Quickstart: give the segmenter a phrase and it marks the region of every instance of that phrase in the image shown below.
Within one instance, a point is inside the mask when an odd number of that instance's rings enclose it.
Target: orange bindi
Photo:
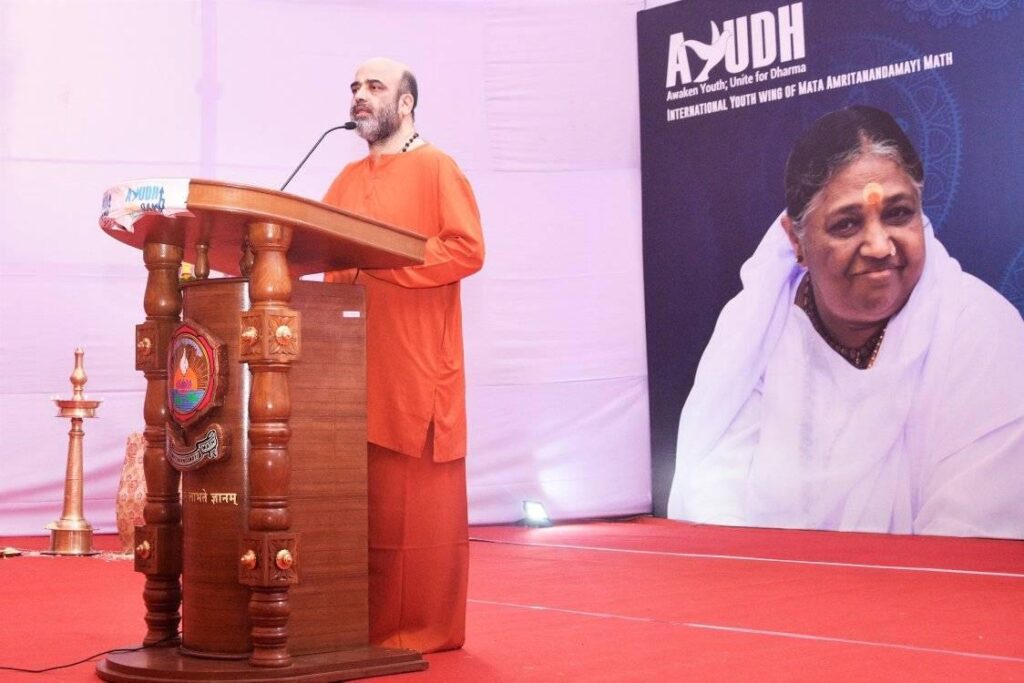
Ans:
[[[873,181],[866,184],[863,191],[863,197],[865,203],[876,208],[881,205],[884,193],[883,189],[879,183]]]

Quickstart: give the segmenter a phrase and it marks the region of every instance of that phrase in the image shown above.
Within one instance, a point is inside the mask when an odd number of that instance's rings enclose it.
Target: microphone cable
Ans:
[[[137,652],[143,650],[161,646],[166,643],[180,638],[181,632],[179,632],[155,643],[134,648],[116,648],[97,653],[90,656],[70,663],[57,665],[40,669],[31,669],[6,666],[0,666],[0,670],[35,674],[73,667],[92,660],[107,654],[115,654]]]

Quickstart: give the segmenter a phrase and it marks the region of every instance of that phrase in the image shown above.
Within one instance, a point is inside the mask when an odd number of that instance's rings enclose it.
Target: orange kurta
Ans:
[[[429,144],[407,152],[366,158],[346,166],[325,194],[325,203],[425,235],[427,239],[424,265],[392,269],[340,271],[326,275],[327,281],[364,284],[367,298],[367,371],[368,441],[417,458],[423,451],[429,425],[434,423],[433,460],[443,463],[466,456],[465,386],[459,280],[481,269],[484,251],[479,212],[468,181],[451,158]]]
[[[465,476],[466,432],[465,391],[459,280],[481,268],[484,253],[479,214],[471,188],[453,160],[428,144],[408,152],[364,159],[347,166],[330,187],[324,201],[337,207],[424,234],[427,239],[424,265],[384,270],[350,270],[327,274],[328,281],[364,284],[367,304],[367,373],[369,512],[369,607],[371,644],[430,652],[461,647],[465,637],[465,612],[468,582],[468,529]]]

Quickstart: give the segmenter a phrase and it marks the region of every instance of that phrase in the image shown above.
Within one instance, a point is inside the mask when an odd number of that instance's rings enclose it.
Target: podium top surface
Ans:
[[[114,186],[105,193],[99,222],[103,231],[120,241],[140,249],[149,241],[181,245],[185,250],[184,261],[196,263],[196,243],[207,243],[210,269],[230,275],[238,275],[246,224],[262,221],[291,226],[294,232],[287,257],[292,277],[352,267],[369,268],[390,268],[422,264],[426,238],[420,234],[370,219],[312,200],[274,190],[201,179],[161,178],[131,181]]]

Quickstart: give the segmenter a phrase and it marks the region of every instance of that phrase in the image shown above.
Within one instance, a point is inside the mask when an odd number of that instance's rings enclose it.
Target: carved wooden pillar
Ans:
[[[195,270],[195,275],[196,279],[203,280],[208,279],[210,270],[208,256],[209,244],[205,242],[200,242],[196,244],[197,256]]]
[[[292,663],[288,648],[289,586],[297,582],[297,535],[290,533],[288,494],[291,472],[288,450],[290,431],[288,422],[291,412],[288,376],[290,365],[299,354],[299,314],[288,307],[292,288],[286,256],[292,237],[292,227],[258,221],[249,225],[248,238],[255,256],[249,286],[252,308],[241,315],[240,361],[248,363],[252,376],[249,404],[249,469],[250,488],[249,533],[241,538],[240,582],[250,587],[249,615],[252,623],[253,652],[249,660],[254,666],[283,667]]]
[[[183,256],[182,244],[163,243],[172,240],[165,235],[143,245],[144,261],[149,272],[144,300],[146,322],[136,327],[136,369],[143,372],[147,382],[144,410],[146,447],[144,458],[147,499],[143,514],[146,524],[136,528],[135,570],[147,574],[143,597],[146,605],[147,633],[143,642],[147,645],[177,642],[181,597],[180,581],[182,548],[181,523],[182,509],[179,490],[180,474],[166,461],[167,383],[167,354],[170,335],[180,318],[181,297],[178,285],[178,272]]]
[[[195,276],[197,280],[205,280],[209,278],[210,269],[209,264],[209,248],[211,229],[211,217],[204,217],[201,224],[195,244],[196,253]]]

